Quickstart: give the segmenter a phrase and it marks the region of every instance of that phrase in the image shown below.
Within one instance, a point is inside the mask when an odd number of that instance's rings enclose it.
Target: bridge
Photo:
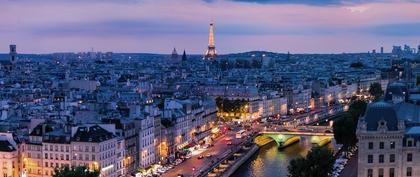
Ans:
[[[278,148],[283,148],[300,141],[302,137],[310,137],[310,143],[316,146],[323,146],[331,142],[333,135],[332,130],[330,126],[302,126],[294,128],[287,127],[289,128],[283,127],[277,127],[265,128],[261,131],[259,133],[254,140],[254,144],[255,143],[260,146],[263,146],[273,141],[280,147]]]

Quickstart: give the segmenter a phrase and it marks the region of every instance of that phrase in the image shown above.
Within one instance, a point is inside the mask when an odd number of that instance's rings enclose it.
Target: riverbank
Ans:
[[[227,177],[231,176],[234,172],[248,160],[259,150],[259,148],[258,146],[254,144],[245,154],[234,162],[221,176],[222,177]]]
[[[309,137],[303,137],[298,143],[293,144],[288,147],[281,150],[278,149],[278,143],[272,142],[264,146],[260,147],[258,151],[253,155],[238,168],[236,170],[230,177],[256,177],[254,176],[263,177],[274,177],[272,176],[281,177],[287,177],[288,173],[287,168],[291,160],[301,157],[306,156],[309,150],[314,146],[311,142]],[[325,146],[332,149],[335,148],[334,143],[330,143]]]

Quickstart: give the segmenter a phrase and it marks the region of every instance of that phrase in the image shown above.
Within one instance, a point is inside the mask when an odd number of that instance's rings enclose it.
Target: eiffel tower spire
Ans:
[[[208,47],[205,53],[204,58],[204,59],[208,59],[210,60],[215,58],[217,54],[215,47],[214,40],[213,27],[213,23],[210,23],[209,36],[209,40]]]

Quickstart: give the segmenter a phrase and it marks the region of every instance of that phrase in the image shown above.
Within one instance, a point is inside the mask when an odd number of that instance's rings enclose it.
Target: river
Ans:
[[[300,142],[292,145],[282,150],[278,150],[277,143],[273,142],[264,146],[237,170],[231,177],[287,177],[288,174],[287,167],[292,159],[306,155],[312,146],[308,138],[303,137]],[[334,148],[334,145],[331,143],[327,145],[330,148]]]

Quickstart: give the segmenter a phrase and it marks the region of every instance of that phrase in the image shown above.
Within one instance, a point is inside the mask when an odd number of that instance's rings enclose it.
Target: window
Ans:
[[[379,145],[379,149],[384,149],[384,142],[380,142]]]
[[[379,168],[378,175],[378,177],[384,177],[384,169],[383,168]]]
[[[408,147],[412,147],[413,145],[413,144],[412,140],[407,140],[407,145]]]
[[[368,155],[368,163],[373,163],[373,155]]]
[[[384,155],[382,154],[380,155],[379,156],[379,163],[384,163]]]
[[[395,149],[395,142],[393,140],[390,144],[390,149]]]
[[[373,177],[373,170],[372,169],[368,169],[367,172],[367,177]]]
[[[406,176],[412,176],[412,167],[407,167],[406,172]]]
[[[48,167],[48,162],[45,162],[45,167]]]
[[[395,172],[394,168],[390,168],[389,171],[389,177],[395,177]]]
[[[391,154],[390,157],[389,162],[391,163],[395,162],[395,154]]]
[[[47,153],[43,154],[45,155],[45,159],[48,159],[48,154]]]
[[[368,149],[373,149],[373,142],[369,142],[368,147]]]
[[[407,162],[412,162],[412,153],[408,153],[407,156]]]

